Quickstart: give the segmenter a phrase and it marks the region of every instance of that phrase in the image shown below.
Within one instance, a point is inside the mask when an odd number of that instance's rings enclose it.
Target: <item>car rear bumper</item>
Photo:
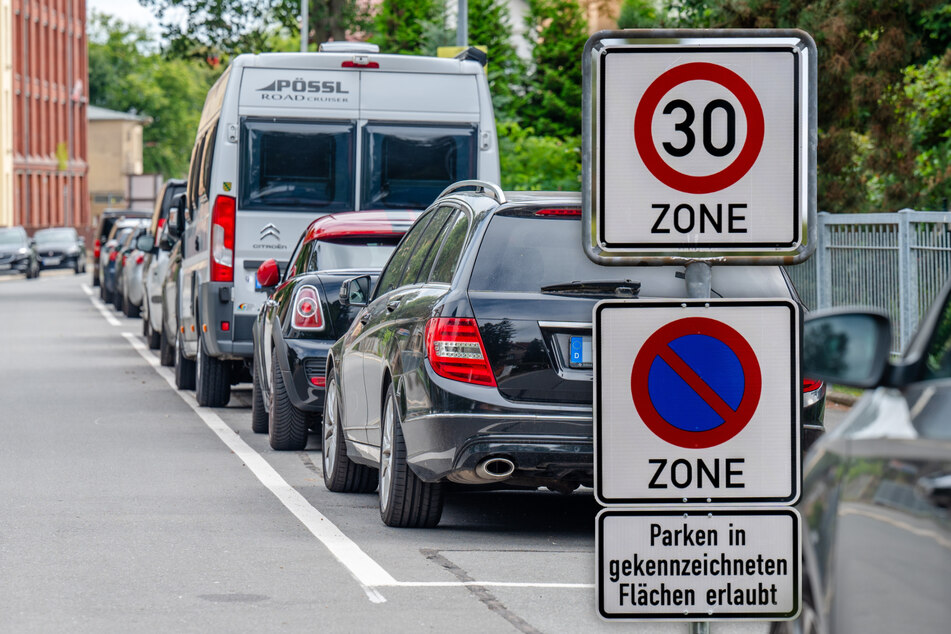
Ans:
[[[448,413],[426,415],[403,420],[402,427],[408,453],[407,460],[414,472],[425,481],[449,480],[467,484],[491,484],[504,482],[519,485],[537,485],[556,482],[591,485],[593,481],[593,444],[591,415],[561,414],[527,414],[514,412],[485,414],[471,413],[462,414]],[[514,472],[507,478],[488,477],[479,473],[478,466],[489,458],[504,458],[514,463]]]
[[[334,342],[333,340],[297,339],[283,339],[279,342],[277,351],[278,365],[291,402],[299,410],[322,414],[325,400],[325,384],[320,380],[325,378],[327,355]],[[317,384],[311,379],[317,379]]]

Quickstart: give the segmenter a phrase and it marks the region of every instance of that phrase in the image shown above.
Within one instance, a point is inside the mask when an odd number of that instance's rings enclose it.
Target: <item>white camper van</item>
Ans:
[[[305,227],[320,214],[355,210],[424,209],[452,182],[471,178],[499,183],[499,160],[494,116],[484,69],[474,48],[454,59],[378,54],[373,46],[340,44],[334,52],[239,55],[209,91],[201,117],[188,175],[180,288],[176,378],[180,388],[195,387],[198,404],[217,407],[228,403],[232,384],[248,379],[247,365],[252,357],[252,324],[267,295],[255,289],[256,270],[266,258],[286,261]]]

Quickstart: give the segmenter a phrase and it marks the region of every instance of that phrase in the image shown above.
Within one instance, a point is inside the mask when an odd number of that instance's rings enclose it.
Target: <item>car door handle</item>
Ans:
[[[359,317],[359,322],[364,325],[370,320],[370,316],[369,312],[365,312]]]
[[[388,303],[386,307],[386,308],[388,312],[393,312],[400,304],[400,300],[393,300],[389,302]]]

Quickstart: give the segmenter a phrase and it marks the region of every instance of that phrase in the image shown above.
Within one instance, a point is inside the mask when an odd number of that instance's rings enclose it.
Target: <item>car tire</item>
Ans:
[[[269,443],[272,449],[286,451],[302,450],[306,446],[310,424],[310,418],[307,413],[300,410],[294,406],[290,399],[276,355],[276,351],[272,350],[271,355],[272,381],[272,395],[269,413],[268,426]]]
[[[175,365],[175,348],[174,344],[170,342],[164,327],[164,323],[163,323],[160,334],[160,343],[159,347],[160,353],[160,365],[167,367],[171,367]]]
[[[438,525],[443,507],[443,490],[441,482],[429,483],[423,481],[410,469],[406,459],[406,450],[394,388],[392,382],[387,388],[382,411],[379,483],[380,516],[385,525],[393,527],[430,528]]]
[[[188,390],[195,389],[196,377],[196,364],[195,360],[189,359],[184,355],[184,348],[181,333],[179,333],[176,338],[175,353],[176,357],[175,364],[175,383],[177,388],[183,390]]]
[[[252,363],[251,374],[252,372],[252,394],[251,417],[251,428],[254,433],[268,433],[269,419],[269,413],[264,401],[262,388],[259,373],[260,368],[256,358]]]
[[[147,332],[148,345],[151,350],[159,350],[161,347],[161,332],[155,332],[151,327],[150,323],[146,318],[145,323],[145,329]]]
[[[228,365],[224,362],[208,355],[203,342],[204,338],[199,335],[195,382],[196,398],[199,405],[207,407],[223,407],[227,405],[230,399],[231,388]]]
[[[77,258],[74,268],[74,274],[80,274],[84,272],[84,269],[81,264],[80,259],[81,258]]]
[[[98,287],[100,286],[100,282],[98,277],[99,276],[95,274],[95,270],[92,276],[92,287]]]
[[[322,455],[323,477],[326,488],[333,492],[351,492],[370,493],[376,489],[378,481],[376,469],[355,463],[348,456],[342,430],[335,374],[332,369],[327,377],[325,405],[322,426]]]
[[[122,311],[127,317],[131,318],[140,317],[140,307],[137,306],[130,301],[127,295],[123,295],[122,300]]]
[[[147,340],[150,335],[150,325],[146,315],[144,311],[142,313],[142,334]]]

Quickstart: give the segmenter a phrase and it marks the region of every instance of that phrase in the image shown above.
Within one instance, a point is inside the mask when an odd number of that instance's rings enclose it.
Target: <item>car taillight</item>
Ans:
[[[128,255],[129,254],[123,254],[122,259],[122,263],[124,267],[127,262],[128,256]]]
[[[228,196],[219,195],[215,200],[212,212],[211,225],[211,282],[233,282],[234,278],[235,204],[235,198]]]
[[[117,259],[117,252],[114,251],[110,253],[109,257],[109,261],[114,263]]]
[[[322,330],[324,326],[321,303],[318,292],[315,287],[309,286],[302,286],[297,290],[293,305],[293,310],[292,325],[295,329],[302,330]]]
[[[582,213],[581,209],[567,208],[552,208],[550,209],[543,209],[536,212],[535,216],[562,217],[580,217]]]
[[[469,318],[440,318],[430,318],[426,325],[425,334],[427,356],[434,371],[440,376],[473,384],[495,386],[495,378],[488,360],[476,320]]]
[[[100,239],[96,239],[94,243],[94,256],[97,260],[100,258],[101,250],[101,241]]]
[[[802,389],[804,393],[811,392],[818,390],[823,386],[823,382],[819,380],[804,378],[802,384],[803,384]]]
[[[141,254],[137,256],[135,261],[137,265],[139,265],[143,264],[144,260],[144,256],[145,255]]]

